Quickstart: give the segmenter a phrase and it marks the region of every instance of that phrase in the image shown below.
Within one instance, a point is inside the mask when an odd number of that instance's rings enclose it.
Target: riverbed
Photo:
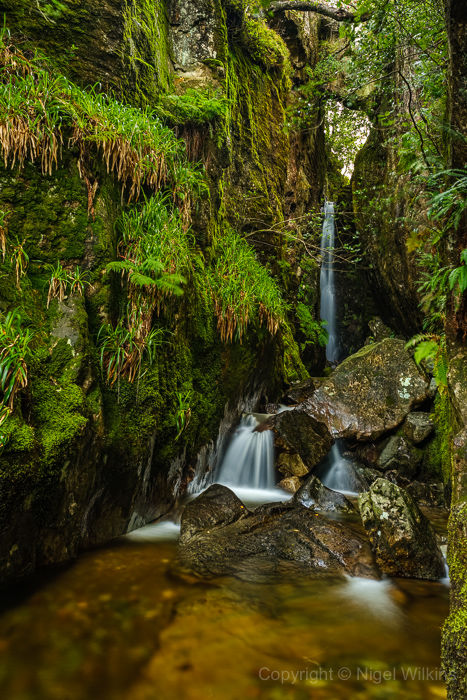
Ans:
[[[319,700],[369,699],[428,700],[446,697],[440,673],[440,630],[448,611],[448,585],[407,580],[322,579],[288,578],[252,582],[233,577],[204,582],[177,574],[173,565],[176,554],[178,526],[169,522],[149,526],[82,556],[71,565],[42,574],[5,598],[0,624],[0,692],[4,700],[183,700],[260,698],[264,700],[313,698]]]

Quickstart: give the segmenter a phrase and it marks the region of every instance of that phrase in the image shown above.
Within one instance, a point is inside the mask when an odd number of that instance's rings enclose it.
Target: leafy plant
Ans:
[[[329,337],[326,328],[327,325],[325,321],[319,321],[315,320],[309,307],[301,302],[297,304],[296,311],[301,330],[306,339],[300,348],[303,350],[309,345],[314,345],[318,344],[322,347],[326,346]]]
[[[7,217],[8,215],[6,211],[0,210],[0,246],[2,251],[3,259],[4,261],[6,256],[7,234]]]
[[[24,248],[25,240],[20,244],[18,240],[16,244],[12,249],[11,260],[15,269],[16,281],[17,288],[20,289],[20,281],[23,276],[26,275],[29,262],[29,257]]]
[[[449,277],[449,286],[451,290],[457,289],[460,296],[467,291],[467,249],[465,249],[461,252],[460,257],[461,265],[450,272]]]
[[[193,396],[193,393],[190,389],[184,392],[176,392],[177,406],[174,419],[177,432],[175,440],[177,442],[188,426],[191,418],[191,404]]]
[[[411,339],[406,345],[407,350],[414,350],[414,359],[418,365],[425,361],[430,361],[432,364],[433,375],[440,390],[443,391],[447,386],[448,360],[446,346],[446,339],[444,335],[426,334],[418,334]]]
[[[28,381],[27,362],[32,354],[30,346],[34,336],[32,331],[21,327],[22,320],[18,310],[13,310],[0,318],[0,390],[2,394],[0,405],[0,411],[3,423],[7,414],[13,410],[15,398],[19,390],[26,388]]]
[[[56,297],[61,303],[68,294],[74,294],[83,295],[85,287],[90,285],[86,273],[80,270],[79,265],[72,271],[66,270],[59,261],[54,267],[50,265],[51,271],[51,275],[49,279],[49,283],[47,303],[47,308],[49,308],[50,302]]]

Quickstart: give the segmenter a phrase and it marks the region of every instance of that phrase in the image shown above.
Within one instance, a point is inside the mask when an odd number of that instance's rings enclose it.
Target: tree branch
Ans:
[[[272,3],[269,9],[276,13],[288,10],[293,10],[303,12],[309,11],[317,13],[335,20],[339,22],[350,22],[365,21],[369,19],[369,14],[364,14],[358,18],[354,13],[342,8],[339,9],[323,3],[317,2],[309,2],[301,0],[296,1],[282,0],[278,0]]]

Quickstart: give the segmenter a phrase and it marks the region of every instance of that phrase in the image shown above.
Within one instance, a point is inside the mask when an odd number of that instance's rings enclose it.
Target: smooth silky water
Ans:
[[[256,584],[232,577],[206,583],[176,575],[174,565],[178,527],[168,522],[145,527],[102,548],[82,555],[73,565],[42,575],[26,587],[17,589],[4,603],[6,608],[0,620],[0,691],[4,700],[123,700],[232,699],[251,698],[376,699],[425,700],[445,697],[443,683],[439,678],[440,628],[448,610],[448,589],[445,585],[404,580],[376,582],[362,579],[276,579]]]

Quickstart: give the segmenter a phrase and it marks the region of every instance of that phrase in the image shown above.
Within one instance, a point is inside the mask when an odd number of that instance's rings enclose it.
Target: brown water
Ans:
[[[312,698],[318,700],[365,699],[429,700],[446,697],[443,683],[439,676],[440,629],[448,607],[448,589],[442,584],[401,580],[381,583],[360,581],[292,580],[253,584],[230,578],[207,584],[180,580],[169,571],[176,552],[176,542],[123,538],[102,549],[82,555],[71,567],[53,573],[18,593],[0,619],[0,699],[5,700],[188,700],[258,698],[268,700]]]

